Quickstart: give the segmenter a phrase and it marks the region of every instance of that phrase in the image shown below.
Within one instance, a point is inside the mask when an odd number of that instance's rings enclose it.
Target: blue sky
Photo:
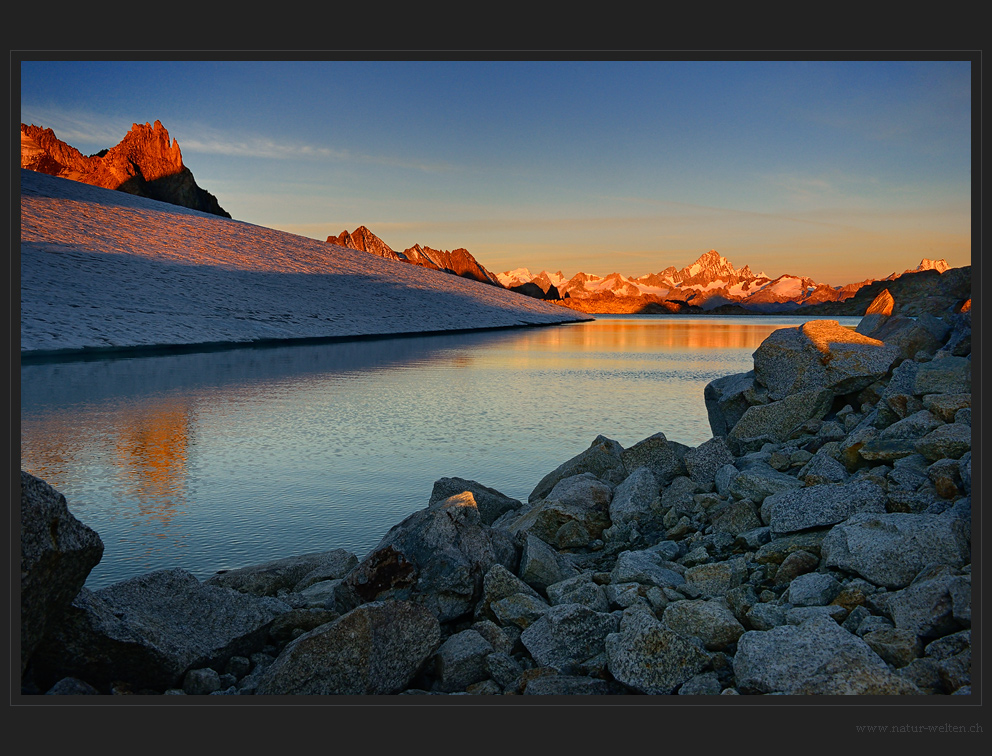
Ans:
[[[968,61],[622,62],[568,61],[336,62],[22,61],[20,120],[48,128],[86,155],[119,143],[133,123],[160,120],[180,145],[186,166],[236,219],[321,239],[364,224],[396,250],[419,244],[445,249],[465,247],[494,273],[518,267],[634,276],[689,264],[709,249],[773,277],[790,272],[835,285],[901,272],[925,258],[945,258],[953,266],[971,264],[971,65]]]

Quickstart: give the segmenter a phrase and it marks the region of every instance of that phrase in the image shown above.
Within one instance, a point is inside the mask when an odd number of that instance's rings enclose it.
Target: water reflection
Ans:
[[[116,432],[115,456],[114,465],[118,474],[119,496],[138,502],[137,512],[140,518],[167,524],[185,503],[188,472],[188,459],[193,424],[190,406],[179,397],[158,401],[152,401],[137,407],[121,418],[123,424]]]
[[[581,450],[600,432],[628,446],[659,431],[693,447],[710,437],[702,395],[704,385],[715,377],[750,369],[752,352],[775,327],[799,323],[794,319],[682,319],[642,316],[547,328],[445,336],[26,365],[22,367],[22,467],[63,491],[74,514],[100,533],[107,551],[86,585],[96,588],[148,569],[181,566],[204,578],[215,571],[293,554],[342,547],[363,556],[393,524],[426,504],[434,481],[443,475],[470,478],[522,500],[544,474]]]

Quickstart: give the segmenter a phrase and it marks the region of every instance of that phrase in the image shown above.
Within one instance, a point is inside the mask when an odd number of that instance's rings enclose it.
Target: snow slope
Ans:
[[[161,345],[185,345],[282,339],[361,336],[558,323],[592,319],[582,313],[471,280],[424,269],[357,250],[23,169],[21,173],[21,353]]]

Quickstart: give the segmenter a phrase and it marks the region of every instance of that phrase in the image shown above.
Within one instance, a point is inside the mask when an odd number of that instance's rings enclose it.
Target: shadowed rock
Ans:
[[[638,467],[615,490],[609,505],[609,517],[613,526],[634,523],[649,525],[661,517],[660,485],[649,467]]]
[[[618,485],[627,475],[627,470],[621,457],[624,448],[617,442],[601,435],[596,437],[589,448],[561,465],[542,479],[528,497],[530,502],[540,499],[545,499],[558,482],[566,478],[584,473],[591,473],[601,480],[612,485]]]
[[[500,517],[508,512],[519,509],[522,505],[520,501],[507,496],[494,489],[485,486],[475,481],[453,477],[439,479],[434,484],[428,505],[431,506],[439,502],[466,491],[472,493],[479,511],[483,523],[490,526]]]
[[[564,478],[547,494],[547,500],[536,500],[523,507],[518,515],[510,515],[502,519],[499,524],[512,534],[530,533],[558,549],[583,547],[602,535],[604,529],[610,525],[608,509],[613,493],[611,487],[589,472]]]
[[[94,591],[83,590],[65,613],[63,620],[38,648],[38,666],[43,674],[61,676],[72,674],[100,686],[119,679],[139,687],[158,689],[175,687],[189,669],[221,666],[233,656],[248,656],[261,648],[275,619],[290,608],[284,602],[268,597],[257,597],[227,588],[203,585],[192,575],[180,568],[152,572]]]
[[[876,483],[866,481],[856,481],[837,485],[829,484],[817,485],[772,495],[764,502],[770,512],[770,525],[773,533],[785,533],[837,524],[860,512],[876,514],[886,513],[886,492]]]
[[[915,373],[912,386],[912,392],[919,397],[929,394],[950,394],[971,393],[971,360],[962,356],[948,356],[940,359],[936,359],[919,365]]]
[[[521,641],[539,665],[560,668],[568,664],[581,662],[603,651],[607,635],[617,630],[618,620],[613,614],[597,612],[582,604],[563,604],[552,607],[539,619],[527,628],[521,635]]]
[[[798,695],[921,695],[925,693],[908,679],[862,658],[858,651],[843,650],[803,680],[791,692]]]
[[[546,543],[529,532],[525,537],[520,563],[519,577],[529,585],[541,592],[546,591],[548,586],[576,576],[580,571],[563,555],[559,554]]]
[[[737,423],[751,405],[755,389],[755,374],[753,370],[744,373],[731,375],[713,380],[704,389],[704,400],[711,429],[714,436],[725,436]]]
[[[25,671],[26,665],[50,622],[56,621],[81,590],[89,573],[102,557],[104,546],[96,532],[81,523],[69,512],[65,497],[45,482],[21,470],[21,674]]]
[[[830,409],[834,395],[827,389],[810,389],[767,404],[751,406],[732,429],[728,435],[728,442],[732,448],[741,453],[759,448],[761,444],[751,445],[752,440],[783,442],[806,421],[823,419]]]
[[[960,567],[970,559],[970,539],[967,525],[962,520],[937,515],[898,513],[856,514],[835,527],[824,537],[821,547],[823,556],[827,565],[858,574],[876,584],[892,588],[900,588],[908,585],[926,565],[937,563]]]
[[[970,611],[971,579],[969,575],[960,575],[947,566],[935,566],[923,571],[908,587],[890,594],[887,606],[897,629],[902,629],[925,638],[936,638],[950,634],[970,625]]]
[[[798,625],[783,625],[764,631],[748,631],[740,637],[734,663],[737,684],[739,688],[760,693],[794,693],[827,663],[836,657],[844,660],[842,671],[852,676],[865,667],[883,672],[889,671],[886,664],[864,641],[845,630],[829,618],[814,617]]]
[[[657,433],[622,451],[621,456],[627,471],[631,472],[640,467],[647,467],[655,477],[660,486],[666,486],[676,477],[687,474],[683,458],[691,447],[668,440],[663,433]]]
[[[355,555],[342,548],[329,551],[312,553],[270,561],[262,564],[219,572],[204,581],[206,585],[220,586],[259,596],[275,596],[280,589],[299,591],[317,582],[342,578],[359,563]]]
[[[263,674],[256,690],[256,695],[379,695],[396,693],[406,688],[440,643],[440,628],[437,618],[427,609],[407,601],[389,601],[364,604],[335,621],[317,628],[291,642]]]
[[[669,604],[665,609],[662,620],[668,628],[684,636],[694,636],[700,638],[708,650],[715,651],[723,650],[738,640],[745,630],[729,608],[725,600],[721,599],[680,601]]]
[[[606,639],[606,650],[609,670],[615,679],[627,686],[645,694],[670,695],[679,686],[702,672],[709,660],[705,652],[675,632],[664,627],[661,622],[649,620],[609,635]]]
[[[489,678],[486,662],[487,657],[494,653],[494,647],[475,630],[469,629],[452,635],[442,643],[434,655],[434,663],[436,679],[436,689],[443,692],[451,692],[465,690],[469,685]]]
[[[473,610],[481,595],[484,575],[498,562],[512,571],[517,567],[519,551],[511,535],[504,530],[491,528],[483,524],[472,493],[464,492],[414,513],[390,530],[378,545],[344,578],[337,591],[338,605],[347,610],[367,601],[380,601],[389,598],[408,600],[423,604],[442,621],[452,620]]]
[[[685,467],[689,477],[705,490],[711,490],[715,484],[715,475],[719,469],[728,464],[733,464],[734,458],[724,438],[720,436],[716,436],[697,447],[686,452],[684,458]]]

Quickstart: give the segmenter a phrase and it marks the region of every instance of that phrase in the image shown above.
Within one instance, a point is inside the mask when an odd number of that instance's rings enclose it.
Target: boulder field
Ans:
[[[754,370],[714,381],[704,391],[713,437],[694,449],[656,434],[628,448],[603,436],[539,481],[525,503],[476,482],[453,477],[438,479],[427,506],[394,526],[364,559],[338,549],[218,573],[202,582],[180,568],[149,573],[93,592],[81,586],[103,552],[99,537],[72,517],[58,491],[22,471],[22,690],[25,694],[328,695],[970,695],[971,652],[971,307],[907,318],[893,313],[892,301],[880,299],[855,332],[825,320],[776,331],[754,352]]]

